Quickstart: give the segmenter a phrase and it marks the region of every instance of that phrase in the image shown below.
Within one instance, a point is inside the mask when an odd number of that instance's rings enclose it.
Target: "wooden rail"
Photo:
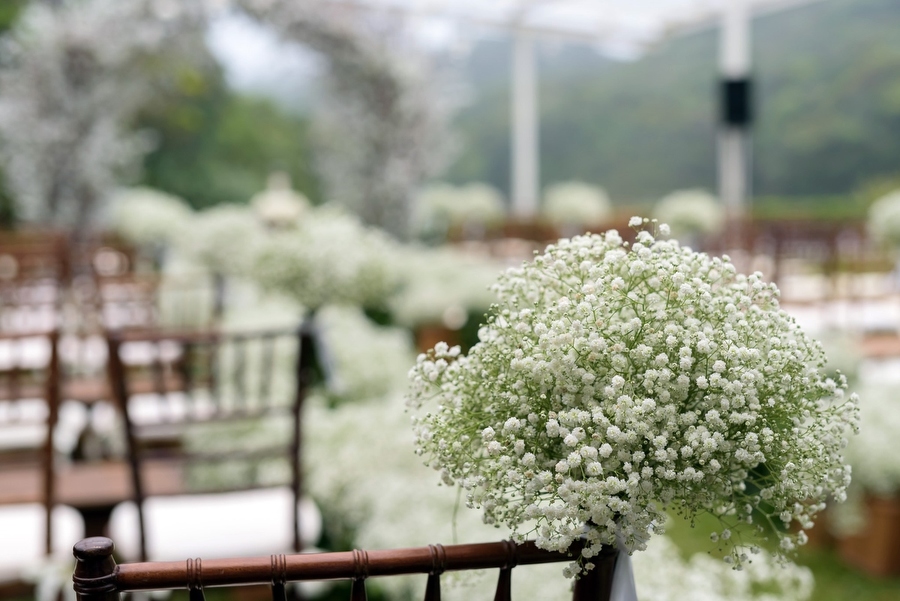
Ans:
[[[428,590],[433,591],[426,598],[440,599],[438,578],[442,572],[498,568],[501,572],[497,599],[509,599],[509,574],[514,567],[576,560],[583,546],[578,542],[566,553],[538,549],[531,540],[518,545],[511,541],[472,544],[440,545],[403,549],[278,555],[248,558],[204,560],[195,559],[173,562],[150,562],[116,565],[113,558],[114,544],[109,538],[95,537],[82,540],[74,548],[76,563],[73,581],[78,601],[111,601],[117,599],[119,593],[132,591],[188,589],[194,593],[208,587],[272,584],[274,591],[283,590],[284,583],[301,581],[347,579],[352,580],[357,591],[352,598],[366,598],[358,592],[367,578],[407,574],[429,574]],[[576,582],[573,601],[608,601],[617,554],[616,549],[608,548],[591,559],[596,567]]]

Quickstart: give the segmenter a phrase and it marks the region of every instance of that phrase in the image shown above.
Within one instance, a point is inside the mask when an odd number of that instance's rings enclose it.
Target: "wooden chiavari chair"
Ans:
[[[298,552],[316,540],[321,518],[311,502],[301,498],[302,478],[300,458],[302,406],[315,366],[313,331],[308,324],[294,329],[245,333],[138,331],[108,333],[110,382],[124,418],[136,513],[132,519],[121,518],[130,510],[121,507],[112,518],[111,532],[128,532],[127,522],[139,525],[135,556],[157,558],[177,553],[171,547],[183,544],[180,531],[164,532],[179,513],[192,515],[183,526],[201,528],[205,518],[216,515],[218,504],[229,502],[229,494],[239,494],[249,519],[271,524],[275,520],[274,534],[285,549]],[[220,554],[227,550],[212,540],[208,529],[200,536]],[[200,495],[203,502],[191,506],[190,497]],[[280,426],[283,431],[271,434],[268,429]],[[224,532],[221,524],[213,524],[214,528]]]
[[[59,364],[56,341],[56,331],[49,333],[0,333],[0,539],[3,543],[0,553],[0,592],[7,586],[22,586],[24,572],[39,564],[54,553],[59,554],[84,534],[83,522],[74,508],[61,506],[72,487],[70,482],[59,483],[59,458],[54,447],[54,428],[57,422],[59,386]]]

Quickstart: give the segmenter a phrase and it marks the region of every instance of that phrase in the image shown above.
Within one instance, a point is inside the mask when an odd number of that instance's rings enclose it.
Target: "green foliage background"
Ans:
[[[869,200],[900,185],[900,2],[895,0],[824,0],[755,18],[752,33],[756,120],[753,136],[753,190],[757,209],[768,216],[820,214],[837,218],[862,215]],[[714,26],[661,41],[636,61],[617,61],[602,57],[590,48],[545,41],[540,44],[541,181],[546,184],[578,178],[607,188],[617,205],[645,206],[672,190],[693,187],[716,188],[715,157],[718,31]],[[223,202],[245,202],[264,186],[267,175],[275,169],[290,172],[296,189],[321,202],[321,187],[314,174],[308,116],[290,113],[269,100],[230,91],[220,67],[210,58],[202,61],[171,61],[167,86],[134,125],[154,133],[157,145],[146,159],[141,182],[181,196],[198,209]],[[472,101],[455,119],[462,152],[442,177],[456,183],[484,180],[509,193],[509,101],[510,43],[504,38],[477,44],[465,67],[464,79],[471,85]],[[26,0],[0,1],[0,33],[7,29]],[[11,203],[0,195],[0,220],[8,220]]]
[[[753,186],[755,195],[773,197],[844,195],[900,174],[900,4],[894,0],[827,0],[756,18],[752,30],[756,120],[753,138]],[[718,31],[714,27],[660,42],[638,61],[613,63],[584,48],[555,48],[545,41],[540,48],[541,181],[547,184],[576,177],[606,187],[618,204],[647,202],[675,189],[691,187],[715,188],[715,139]],[[485,180],[508,192],[509,42],[502,39],[476,48],[466,72],[474,83],[475,100],[457,119],[466,151],[447,173],[452,181]]]
[[[181,196],[197,209],[221,203],[242,203],[264,188],[268,174],[276,169],[291,174],[294,187],[313,199],[319,199],[318,184],[312,172],[312,157],[307,135],[308,121],[303,117],[291,114],[267,99],[239,94],[229,90],[218,65],[201,69],[185,67],[174,79],[174,88],[143,114],[136,126],[154,131],[158,145],[145,159],[142,183]]]

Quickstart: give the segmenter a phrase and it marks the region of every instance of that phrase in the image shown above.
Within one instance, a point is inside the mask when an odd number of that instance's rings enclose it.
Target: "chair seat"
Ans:
[[[44,544],[46,534],[45,511],[43,505],[36,503],[18,505],[0,506],[0,539],[5,543],[0,545],[0,580],[9,580],[22,578],[32,571],[46,559]],[[53,541],[52,548],[54,556],[69,557],[74,544],[84,537],[84,523],[77,511],[68,506],[56,506],[52,514]]]
[[[293,542],[291,508],[293,497],[288,488],[269,489],[211,494],[148,498],[145,502],[145,522],[147,530],[147,552],[150,560],[178,560],[188,556],[207,559],[285,553],[291,552]],[[139,533],[137,507],[128,501],[115,508],[110,519],[110,535],[116,542],[117,552],[129,560],[139,556]],[[300,516],[301,536],[304,546],[313,546],[321,536],[322,518],[318,508],[311,499],[303,498],[297,508]]]

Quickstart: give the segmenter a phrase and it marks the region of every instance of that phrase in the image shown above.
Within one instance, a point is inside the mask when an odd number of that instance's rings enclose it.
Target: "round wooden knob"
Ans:
[[[105,537],[91,537],[82,540],[75,544],[73,551],[76,559],[83,561],[97,561],[98,559],[112,556],[115,548],[113,541]]]

